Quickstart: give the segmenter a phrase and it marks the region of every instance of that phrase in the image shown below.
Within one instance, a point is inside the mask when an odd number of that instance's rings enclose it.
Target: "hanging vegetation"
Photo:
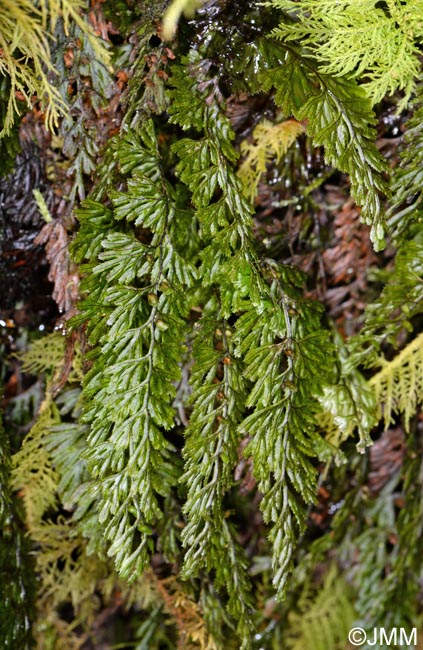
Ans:
[[[187,650],[347,649],[350,628],[422,629],[423,486],[422,221],[422,3],[417,0],[358,1],[152,0],[0,0],[0,152],[4,159],[0,182],[0,267],[6,275],[4,308],[0,305],[4,433],[0,435],[0,521],[0,574],[10,586],[0,609],[0,635],[7,650],[102,650],[116,648]]]

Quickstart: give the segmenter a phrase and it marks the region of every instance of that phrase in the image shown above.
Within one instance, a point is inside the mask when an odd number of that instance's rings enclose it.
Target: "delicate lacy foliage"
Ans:
[[[196,342],[193,352],[195,363],[192,376],[193,394],[193,412],[186,432],[187,442],[184,451],[186,469],[182,480],[189,486],[185,510],[188,522],[181,539],[187,548],[184,566],[185,575],[198,575],[201,566],[216,570],[216,583],[227,587],[229,595],[229,612],[238,619],[238,630],[245,643],[249,635],[251,602],[245,560],[235,539],[233,527],[224,515],[222,499],[234,483],[233,468],[236,463],[239,435],[236,428],[244,407],[245,391],[241,370],[233,360],[233,333],[226,319],[238,308],[249,289],[252,300],[258,303],[263,283],[256,270],[250,244],[250,208],[240,194],[239,184],[231,165],[237,157],[231,143],[232,131],[216,100],[207,102],[199,90],[194,76],[187,81],[183,69],[177,69],[172,79],[171,119],[185,128],[205,129],[204,137],[196,140],[183,138],[173,147],[180,159],[177,169],[180,178],[192,192],[191,200],[196,209],[203,246],[201,267],[202,285],[219,288],[219,296],[206,303],[196,336]],[[184,107],[190,104],[191,114],[185,114]],[[215,200],[216,192],[221,195]]]
[[[86,406],[84,420],[90,424],[88,465],[97,482],[100,499],[100,521],[105,524],[105,535],[112,543],[109,551],[123,576],[129,577],[145,568],[152,547],[151,526],[161,515],[159,496],[166,496],[177,479],[177,470],[169,463],[172,447],[161,430],[172,428],[174,411],[171,405],[175,394],[173,383],[180,375],[178,364],[184,348],[184,326],[181,316],[190,308],[184,293],[191,286],[196,273],[193,265],[183,256],[193,248],[187,239],[190,229],[184,230],[188,215],[178,208],[175,192],[161,174],[161,160],[151,122],[140,139],[131,136],[122,142],[118,154],[122,172],[132,172],[128,182],[128,193],[113,193],[114,217],[113,227],[105,231],[104,224],[110,224],[110,215],[101,205],[87,203],[79,213],[82,225],[80,239],[93,229],[98,238],[91,242],[89,253],[93,268],[83,287],[86,297],[81,318],[88,321],[89,342],[98,346],[92,355],[93,364],[85,383]],[[142,229],[151,232],[150,244],[139,241]],[[102,316],[97,323],[99,304]]]
[[[320,307],[301,298],[302,276],[293,269],[270,265],[260,270],[252,243],[250,206],[244,198],[235,171],[236,153],[231,142],[233,133],[222,109],[220,93],[214,78],[208,78],[194,54],[187,67],[173,67],[168,113],[172,122],[194,135],[178,139],[170,150],[158,147],[152,121],[137,135],[130,133],[115,148],[121,174],[126,176],[126,191],[110,192],[112,211],[89,200],[79,212],[81,229],[73,249],[79,260],[88,260],[81,314],[74,323],[86,321],[93,364],[84,383],[84,420],[90,427],[86,457],[98,499],[99,517],[121,576],[132,577],[144,569],[152,551],[154,526],[162,527],[164,502],[170,498],[181,468],[170,458],[172,447],[165,431],[175,427],[175,381],[179,381],[191,306],[202,315],[194,329],[191,409],[184,450],[185,467],[181,480],[187,490],[184,512],[186,521],[181,540],[186,550],[183,571],[185,578],[198,576],[203,568],[215,574],[215,586],[228,590],[228,611],[236,621],[243,646],[249,642],[251,602],[246,560],[236,538],[236,528],[225,513],[225,502],[235,484],[234,474],[241,438],[252,437],[246,453],[251,458],[263,497],[261,505],[274,547],[275,586],[282,595],[293,560],[296,540],[305,523],[306,507],[314,498],[316,476],[312,461],[325,448],[313,417],[317,396],[332,377],[330,334],[320,326]],[[171,185],[165,176],[169,156],[176,156],[177,183]]]
[[[66,113],[67,108],[58,89],[51,82],[51,76],[55,74],[51,59],[49,35],[54,32],[58,20],[63,21],[65,32],[68,33],[70,23],[75,22],[92,43],[96,57],[107,61],[108,53],[89,29],[79,12],[86,7],[84,0],[43,0],[39,3],[35,3],[30,0],[0,0],[0,73],[10,79],[9,99],[0,135],[9,134],[15,118],[21,111],[21,107],[18,103],[18,97],[31,107],[33,95],[37,96],[45,112],[46,125],[50,130],[58,126],[60,116]]]
[[[20,357],[22,364],[22,369],[26,372],[34,374],[42,373],[46,371],[52,372],[58,369],[62,365],[65,349],[65,339],[63,335],[59,333],[54,333],[34,341],[28,349]]]
[[[244,159],[237,172],[243,186],[244,193],[252,203],[256,195],[259,182],[261,177],[267,170],[268,164],[274,161],[278,164],[288,149],[299,135],[304,131],[304,125],[294,120],[287,120],[280,123],[273,124],[267,120],[263,120],[260,124],[256,126],[252,134],[253,142],[246,140],[241,143],[240,148],[240,152]]]
[[[406,91],[400,106],[405,107],[414,88],[419,69],[419,44],[423,36],[423,9],[419,0],[387,0],[384,6],[374,0],[346,0],[340,3],[329,0],[303,0],[299,3],[292,0],[272,0],[271,5],[284,11],[286,18],[272,34],[284,41],[297,41],[304,45],[307,52],[318,60],[322,73],[338,76],[351,76],[365,80],[366,91],[374,103],[382,100],[385,95],[391,95],[398,90]]]
[[[73,181],[68,201],[72,204],[77,197],[82,201],[86,195],[86,179],[93,175],[97,165],[97,160],[104,141],[107,137],[105,131],[104,118],[107,110],[112,110],[115,115],[115,123],[119,120],[113,97],[117,92],[107,44],[99,39],[93,39],[89,26],[80,18],[71,23],[68,29],[59,24],[56,29],[56,39],[58,43],[53,59],[58,72],[61,96],[69,108],[59,127],[59,136],[62,140],[62,152],[69,160],[67,174]],[[113,108],[107,105],[114,104]],[[98,52],[101,47],[102,54]]]
[[[13,456],[12,483],[14,489],[19,490],[25,507],[27,525],[31,529],[39,525],[45,513],[57,504],[57,497],[56,493],[59,476],[52,464],[51,458],[45,446],[45,439],[51,428],[60,422],[59,412],[48,389],[47,394],[39,409],[37,420],[27,435],[19,451]],[[63,364],[65,344],[64,338],[61,334],[53,333],[41,339],[35,340],[22,357],[22,364],[25,371],[36,373],[49,372],[51,382],[54,376],[58,375]]]
[[[313,594],[310,589],[305,589],[298,602],[298,612],[292,612],[289,618],[289,631],[285,642],[287,650],[303,650],[308,647],[317,650],[343,650],[345,646],[345,641],[356,617],[348,587],[343,578],[339,577],[339,568],[332,565],[327,575],[317,594]]]
[[[387,429],[393,420],[393,414],[403,413],[405,429],[409,430],[410,420],[416,412],[418,407],[423,401],[423,334],[420,334],[410,343],[391,361],[384,361],[381,370],[369,380],[369,384],[374,390],[376,401],[383,416],[384,424]]]
[[[320,72],[313,61],[305,56],[294,46],[275,48],[267,44],[264,50],[268,68],[261,77],[265,89],[276,88],[275,101],[282,108],[284,115],[307,121],[307,131],[315,146],[324,145],[327,163],[349,174],[351,181],[351,192],[357,203],[362,206],[362,217],[365,223],[372,225],[371,237],[376,249],[383,247],[384,217],[381,206],[380,193],[386,192],[386,185],[382,175],[388,167],[375,146],[374,115],[364,90],[358,86],[354,80],[346,78],[337,78],[329,74]]]
[[[0,138],[0,158],[2,161],[2,165],[0,171],[0,177],[9,175],[8,174],[14,169],[15,159],[20,150],[18,130],[16,125],[11,126],[9,131]],[[4,76],[0,80],[0,125],[4,125],[5,123],[10,97],[10,83]],[[14,113],[12,117],[12,122],[15,123],[16,115]]]
[[[387,342],[396,347],[399,334],[405,330],[412,331],[411,319],[422,312],[423,300],[423,245],[421,233],[417,233],[416,237],[412,240],[405,242],[396,255],[394,270],[389,276],[380,296],[366,308],[366,318],[364,326],[357,338],[351,342],[351,346],[354,351],[358,351],[357,361],[369,366],[376,365],[381,344]]]
[[[323,394],[319,397],[319,401],[323,408],[323,412],[319,417],[319,422],[329,443],[333,445],[340,461],[339,446],[357,431],[359,436],[358,450],[363,453],[366,447],[371,444],[370,431],[377,423],[378,418],[375,414],[377,401],[373,392],[360,372],[349,362],[348,351],[338,335],[336,339],[339,355],[339,370],[333,385],[324,388]]]
[[[314,498],[315,474],[308,456],[316,456],[321,445],[312,416],[314,398],[328,380],[328,353],[330,349],[328,334],[320,326],[320,311],[316,305],[302,300],[296,287],[302,285],[302,278],[294,269],[270,267],[264,274],[258,270],[249,230],[249,207],[236,192],[240,190],[236,178],[228,163],[236,158],[226,134],[231,134],[215,102],[194,102],[179,72],[172,82],[177,89],[173,95],[172,118],[186,128],[191,125],[199,128],[203,116],[208,136],[202,140],[181,140],[174,148],[184,158],[178,166],[181,179],[189,184],[203,237],[214,239],[203,250],[201,271],[207,283],[219,281],[223,317],[242,312],[235,325],[235,355],[245,360],[244,376],[249,381],[250,393],[244,405],[254,412],[239,424],[239,433],[253,437],[246,452],[253,460],[254,471],[264,496],[261,506],[266,522],[273,524],[271,538],[274,544],[274,583],[281,595],[292,562],[296,536],[303,525],[305,512],[302,500],[309,503]],[[210,439],[212,447],[204,459],[209,485],[203,495],[197,491],[196,501],[204,504],[219,503],[216,480],[225,486],[224,465],[234,458],[234,416],[241,411],[243,384],[232,359],[231,329],[223,321],[220,327],[223,355],[223,375],[221,387],[198,388],[203,413],[208,399],[218,398],[206,420],[197,421],[194,409],[193,427],[198,440],[204,440],[203,426],[207,432],[223,407],[224,418],[220,414],[221,440]],[[210,350],[207,363],[202,367],[200,376],[212,381],[217,355]],[[192,496],[187,505],[188,511],[199,523],[211,515],[193,510],[195,482],[190,484]],[[198,441],[193,449],[192,466],[200,477],[203,472],[198,466]],[[188,537],[184,530],[185,540],[195,545],[208,543],[205,537]],[[189,551],[186,558],[187,567],[192,563],[191,554],[200,560],[202,554]],[[209,459],[218,458],[214,447],[217,443],[222,461],[214,466]],[[217,200],[211,201],[218,187],[222,193]],[[202,88],[212,87],[212,81],[200,84]],[[190,116],[182,109],[189,104],[191,108]],[[325,349],[325,363],[319,353]],[[189,441],[185,453],[192,451]],[[241,587],[235,582],[236,594]],[[202,363],[207,358],[202,350]],[[299,468],[295,474],[290,469]]]
[[[59,422],[59,416],[55,404],[48,397],[41,406],[37,421],[27,436],[22,447],[13,458],[12,484],[15,490],[20,490],[22,499],[25,506],[26,518],[28,525],[31,529],[37,525],[48,510],[56,505],[56,491],[59,477],[52,465],[50,456],[44,446],[43,441],[44,437],[51,427]]]
[[[274,300],[261,314],[250,308],[241,316],[237,324],[237,354],[245,356],[245,376],[253,383],[246,405],[254,411],[240,425],[241,432],[252,436],[245,453],[252,457],[254,470],[263,499],[260,505],[266,522],[272,524],[270,536],[274,547],[273,555],[274,585],[282,594],[288,573],[292,567],[295,542],[304,525],[305,512],[304,503],[313,502],[315,493],[315,472],[311,459],[325,448],[317,432],[313,414],[317,406],[314,398],[331,379],[331,349],[328,333],[320,328],[320,306],[301,299],[297,286],[301,286],[302,277],[286,270],[273,268],[272,273],[275,278],[271,287]]]
[[[360,285],[359,315],[370,290],[365,267],[377,263],[364,237],[353,232],[359,209],[340,205],[348,193],[328,188],[328,182],[348,181],[324,165],[349,175],[352,192],[377,248],[383,246],[387,165],[379,151],[370,96],[413,88],[421,9],[412,2],[299,2],[276,0],[270,6],[284,9],[282,25],[268,37],[280,15],[254,3],[146,2],[105,2],[105,13],[115,8],[123,43],[116,48],[117,81],[127,89],[119,96],[108,66],[74,9],[80,2],[44,0],[32,14],[47,49],[47,26],[58,38],[53,65],[60,70],[61,98],[69,104],[69,117],[59,126],[69,178],[68,205],[97,183],[77,211],[78,231],[70,248],[83,276],[80,305],[67,339],[55,333],[31,345],[23,360],[23,371],[45,374],[47,389],[37,420],[14,457],[13,486],[24,501],[28,530],[35,544],[39,591],[37,641],[40,648],[77,648],[84,642],[101,643],[95,634],[105,613],[136,605],[128,615],[138,647],[219,650],[262,647],[343,649],[355,615],[347,591],[351,584],[357,591],[357,615],[370,627],[415,621],[421,554],[421,431],[414,414],[422,400],[423,379],[418,316],[421,312],[423,265],[420,227],[421,103],[417,98],[399,168],[395,171],[390,216],[398,247],[394,269],[372,272],[386,283],[379,297],[367,309],[363,329],[352,341],[326,326],[323,305],[304,297],[317,289],[327,301],[326,284],[348,281],[350,264]],[[64,309],[72,278],[65,225],[56,220],[45,226],[37,241],[46,243],[55,293]],[[403,418],[409,435],[399,427],[382,433],[364,459],[347,440],[357,435],[359,452],[367,451],[373,426]],[[195,22],[182,20],[170,50],[156,26],[168,6],[163,35],[173,35],[182,11],[198,9]],[[297,250],[313,259],[308,268],[320,268],[317,282],[286,262],[298,259]],[[345,570],[348,585],[331,570],[322,585],[318,577],[334,558]],[[271,260],[277,249],[254,235],[263,227],[284,253]],[[404,348],[392,361],[380,362],[381,355],[392,345]],[[102,127],[103,115],[117,110],[112,129]],[[395,79],[392,57],[405,48]],[[71,607],[75,615],[71,625],[59,613]],[[0,516],[7,504],[1,475]],[[385,34],[387,57],[375,45]],[[404,329],[417,332],[407,347]],[[331,256],[334,229],[340,244]],[[369,381],[359,371],[360,364],[367,368]],[[84,341],[83,361],[76,340]]]

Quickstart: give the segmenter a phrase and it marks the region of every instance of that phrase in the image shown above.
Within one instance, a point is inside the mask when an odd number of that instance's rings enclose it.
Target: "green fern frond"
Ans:
[[[360,363],[367,367],[378,366],[380,353],[382,344],[387,343],[398,348],[398,336],[405,331],[413,331],[412,319],[423,312],[423,243],[421,233],[417,232],[416,236],[412,239],[404,242],[396,254],[394,270],[389,274],[386,283],[380,295],[366,308],[364,326],[360,332],[349,344],[356,364]]]
[[[22,368],[24,372],[35,374],[46,372],[53,372],[62,366],[65,350],[65,338],[61,333],[53,332],[32,342],[26,351],[18,356],[22,363]]]
[[[351,362],[348,350],[339,333],[335,333],[334,337],[337,350],[339,363],[339,372],[333,385],[324,387],[322,395],[318,398],[323,410],[317,417],[320,426],[329,444],[333,445],[333,452],[336,460],[342,463],[342,456],[339,451],[340,445],[351,436],[358,433],[359,439],[357,446],[358,451],[363,453],[366,447],[372,444],[370,433],[371,429],[376,425],[378,420],[375,414],[376,402],[374,393],[363,376]]]
[[[375,117],[365,91],[351,78],[337,77],[321,72],[313,60],[303,54],[299,48],[290,44],[277,46],[267,42],[261,47],[266,67],[260,75],[264,89],[269,90],[274,87],[276,91],[275,100],[287,118],[292,115],[299,121],[304,121],[307,125],[306,131],[315,146],[324,146],[326,163],[350,175],[352,196],[362,208],[362,220],[371,227],[371,238],[377,251],[384,246],[385,217],[381,204],[381,195],[389,191],[383,174],[389,170],[375,144]]]
[[[176,483],[178,470],[170,462],[173,448],[163,432],[173,427],[175,384],[180,375],[179,363],[185,346],[185,326],[181,316],[189,311],[187,295],[196,277],[196,269],[184,256],[193,248],[188,229],[180,236],[181,221],[188,222],[189,214],[179,209],[174,190],[161,173],[161,161],[153,124],[149,121],[136,141],[135,158],[128,181],[128,192],[113,192],[113,228],[104,232],[105,218],[96,216],[104,209],[90,201],[79,214],[82,222],[81,237],[87,228],[97,230],[96,246],[89,249],[92,274],[87,277],[81,289],[86,295],[78,321],[88,320],[88,336],[95,348],[91,356],[95,361],[85,380],[84,392],[85,400],[84,421],[90,424],[87,455],[89,470],[99,489],[100,522],[104,525],[105,536],[111,543],[109,553],[114,557],[121,576],[134,577],[146,567],[152,547],[152,524],[163,516],[160,503]],[[121,169],[126,170],[126,156],[133,143],[132,135],[119,149]],[[151,241],[147,243],[138,240],[136,228],[142,228],[151,232]]]
[[[86,554],[84,541],[76,535],[69,522],[60,516],[55,523],[47,522],[41,522],[30,530],[33,541],[40,545],[42,551],[36,554],[37,571],[40,577],[39,599],[49,601],[56,609],[68,601],[72,604],[77,618],[89,622],[96,608],[96,601],[93,597],[101,581],[105,581],[109,571],[109,567],[97,557],[95,561]]]
[[[286,650],[304,650],[310,648],[314,650],[344,650],[348,634],[353,625],[356,616],[349,592],[349,588],[344,579],[340,577],[338,567],[332,565],[323,583],[317,593],[307,588],[301,595],[297,607],[297,612],[291,612],[288,617],[288,628],[284,641]]]
[[[422,200],[423,168],[423,86],[420,84],[417,89],[415,98],[409,107],[413,112],[405,127],[405,131],[400,149],[400,163],[394,168],[392,178],[392,199],[388,214],[388,221],[398,244],[411,232],[421,223],[423,211]]]

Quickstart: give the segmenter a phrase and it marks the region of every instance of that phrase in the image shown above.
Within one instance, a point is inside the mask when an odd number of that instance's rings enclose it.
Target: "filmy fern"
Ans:
[[[392,202],[389,212],[389,224],[393,231],[398,243],[415,230],[417,224],[421,223],[422,207],[422,185],[423,139],[422,121],[423,117],[423,88],[421,84],[417,89],[416,96],[410,107],[414,111],[407,123],[401,150],[400,163],[395,169],[392,179]]]
[[[380,350],[382,345],[388,343],[397,348],[399,336],[406,331],[410,332],[413,328],[412,319],[421,314],[423,302],[423,247],[421,233],[417,232],[414,238],[405,242],[397,252],[395,260],[395,266],[380,294],[366,309],[364,326],[357,337],[350,342],[350,346],[356,355],[356,361],[368,366],[377,365]]]
[[[93,364],[85,383],[86,406],[84,420],[92,425],[88,439],[89,447],[88,466],[97,483],[100,497],[100,520],[105,526],[105,537],[113,542],[108,552],[115,557],[118,569],[123,576],[129,577],[145,568],[152,545],[150,524],[160,517],[160,496],[166,496],[178,477],[170,461],[171,445],[160,428],[172,429],[174,411],[171,405],[175,392],[173,383],[181,375],[178,365],[184,345],[184,324],[180,317],[190,306],[182,300],[195,275],[195,268],[183,258],[180,235],[175,236],[175,220],[187,218],[178,208],[172,188],[161,176],[159,154],[152,124],[144,130],[142,140],[137,141],[137,158],[128,181],[128,192],[113,194],[115,223],[113,230],[105,233],[91,253],[93,272],[87,279],[84,288],[87,293],[81,318],[87,319],[100,308],[103,318],[94,326],[89,322],[89,339],[94,346]],[[80,216],[83,229],[104,225],[96,218],[101,206],[87,204]],[[138,241],[136,227],[150,229],[153,238],[149,244]],[[120,151],[123,170],[126,146],[125,142]],[[127,266],[129,249],[131,262]]]
[[[386,163],[375,146],[374,115],[371,109],[371,105],[363,89],[351,78],[338,78],[320,71],[313,60],[305,56],[297,46],[289,44],[271,47],[268,43],[262,47],[267,68],[260,74],[265,89],[276,88],[275,101],[281,108],[286,117],[293,115],[298,121],[307,120],[307,131],[315,146],[323,145],[325,152],[325,158],[328,164],[349,174],[351,181],[351,192],[357,203],[362,206],[362,220],[371,226],[371,237],[376,249],[383,247],[384,223],[380,194],[386,193],[387,188],[383,173],[387,171]]]
[[[219,95],[214,89],[215,100],[190,101],[186,86],[179,74],[171,81],[181,94],[173,93],[172,118],[184,127],[199,127],[203,118],[206,136],[203,140],[180,140],[174,149],[185,159],[177,166],[182,180],[189,184],[203,237],[207,237],[201,270],[204,277],[203,283],[219,282],[222,316],[227,317],[233,313],[238,315],[235,327],[236,356],[245,360],[244,374],[250,394],[244,405],[254,412],[239,423],[239,433],[253,436],[246,453],[252,457],[255,473],[264,496],[261,506],[266,522],[272,523],[271,538],[274,544],[274,584],[282,595],[287,575],[292,565],[297,530],[303,527],[305,509],[301,501],[310,502],[314,497],[314,470],[306,456],[316,456],[320,441],[313,418],[307,416],[303,405],[312,403],[329,377],[321,370],[323,365],[319,350],[325,349],[326,368],[330,347],[327,334],[320,326],[320,313],[316,305],[301,300],[295,285],[301,286],[303,278],[292,269],[271,267],[263,273],[259,270],[251,244],[250,221],[251,208],[239,197],[239,186],[235,175],[228,164],[236,159],[230,140],[230,130],[218,108]],[[226,419],[221,422],[220,454],[234,455],[234,443],[228,448],[228,441],[234,436],[231,410],[241,411],[236,395],[242,396],[243,389],[240,379],[230,379],[236,371],[231,357],[230,328],[222,321],[223,351],[223,380],[221,395],[211,387],[203,397],[215,394],[221,400]],[[213,367],[213,354],[210,350],[209,360],[202,373],[210,372]],[[208,460],[207,474],[213,486],[213,467]],[[212,136],[218,126],[221,150]],[[193,425],[197,438],[202,429],[194,418]],[[200,77],[201,87],[213,89],[213,80],[203,84]],[[192,109],[189,117],[182,108],[189,103]],[[205,490],[204,503],[211,502],[209,490]],[[289,467],[298,467],[298,474],[294,475]],[[209,458],[217,458],[212,446]],[[197,452],[191,462],[198,466]],[[187,153],[196,151],[196,157],[189,158]],[[192,562],[189,551],[185,562]],[[194,517],[194,510],[188,504],[190,514]],[[225,484],[224,474],[219,480]],[[213,422],[209,415],[208,426]],[[209,373],[208,382],[214,377]]]
[[[310,593],[306,588],[298,600],[298,612],[292,612],[289,618],[289,630],[285,642],[287,650],[301,650],[312,647],[318,650],[344,650],[348,633],[352,626],[356,617],[349,588],[340,575],[337,566],[331,566],[317,594]]]
[[[12,484],[15,490],[20,490],[25,509],[27,524],[30,529],[38,525],[45,513],[57,503],[56,491],[59,477],[52,464],[50,456],[44,445],[44,437],[46,433],[54,424],[58,424],[60,420],[57,408],[51,397],[47,397],[40,407],[37,421],[28,434],[22,447],[13,457],[13,463]]]
[[[49,37],[54,32],[57,21],[61,20],[67,34],[71,22],[76,23],[93,45],[96,56],[106,62],[110,59],[107,51],[89,28],[80,13],[85,7],[83,0],[60,0],[59,2],[47,0],[36,3],[31,0],[2,0],[0,4],[0,72],[10,80],[10,89],[9,98],[0,136],[10,133],[16,114],[21,114],[22,106],[18,101],[19,97],[31,109],[33,95],[37,96],[45,112],[46,125],[50,130],[58,126],[60,116],[66,113],[67,107],[58,89],[50,79],[56,74],[51,59]]]
[[[264,120],[254,128],[252,137],[255,142],[243,141],[240,146],[240,153],[244,158],[237,172],[243,186],[245,194],[252,203],[257,193],[257,189],[261,176],[267,171],[267,167],[270,162],[279,163],[289,147],[304,130],[304,125],[294,120],[286,120],[279,123],[273,124],[267,120]]]
[[[303,0],[299,3],[292,0],[272,0],[271,5],[283,11],[286,19],[272,33],[282,41],[299,41],[309,54],[318,61],[320,70],[324,73],[340,77],[344,75],[366,80],[364,86],[372,102],[379,102],[387,95],[391,95],[398,90],[403,90],[405,94],[400,106],[405,107],[415,86],[419,71],[419,45],[423,36],[422,20],[423,10],[419,0],[388,0],[383,6],[375,0],[347,0],[341,3],[334,3],[329,0]]]
[[[333,452],[337,460],[341,460],[340,447],[342,443],[354,434],[358,432],[359,440],[356,448],[362,453],[371,442],[370,431],[377,423],[375,394],[364,378],[351,361],[348,351],[339,334],[335,334],[335,339],[338,352],[338,371],[333,385],[324,387],[323,392],[319,399],[323,411],[318,417],[319,423],[325,433],[326,440],[333,445]]]
[[[423,334],[420,334],[403,349],[393,360],[383,362],[382,369],[369,380],[369,384],[374,391],[376,402],[382,411],[384,424],[387,429],[390,425],[394,414],[402,413],[404,417],[404,426],[407,431],[410,426],[410,420],[416,412],[418,405],[423,402]]]

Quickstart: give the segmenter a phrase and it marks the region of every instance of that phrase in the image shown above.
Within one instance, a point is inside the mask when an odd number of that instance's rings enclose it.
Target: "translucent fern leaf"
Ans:
[[[304,125],[294,120],[286,120],[280,123],[272,124],[269,120],[264,120],[253,129],[252,142],[245,140],[240,144],[240,152],[243,160],[238,170],[237,174],[241,181],[245,195],[252,203],[257,193],[257,188],[261,177],[267,170],[267,165],[273,161],[278,164],[288,149],[299,135],[304,131]]]
[[[373,103],[381,101],[384,96],[393,94],[398,90],[404,90],[405,96],[401,103],[402,108],[406,105],[413,91],[419,72],[419,42],[423,34],[422,24],[423,10],[418,0],[408,0],[404,2],[388,0],[386,9],[372,0],[348,0],[342,3],[334,3],[329,0],[308,0],[298,3],[292,0],[272,0],[271,5],[280,9],[292,20],[283,21],[273,32],[274,36],[284,41],[298,41],[319,62],[322,73],[338,76],[349,75],[363,80],[365,89]]]
[[[317,650],[342,650],[345,646],[345,641],[356,617],[348,587],[343,578],[339,576],[339,569],[333,565],[329,570],[324,582],[316,593],[306,590],[302,593],[298,603],[298,611],[292,611],[289,616],[289,623],[284,647],[288,650],[303,650],[308,647]]]
[[[193,368],[192,382],[194,389],[192,399],[193,409],[185,435],[184,456],[186,460],[185,470],[182,479],[188,490],[184,511],[187,518],[187,524],[182,533],[182,542],[186,548],[183,572],[184,576],[198,575],[202,568],[216,572],[217,584],[227,587],[229,595],[229,611],[238,621],[238,628],[241,638],[248,638],[251,632],[251,624],[248,613],[252,605],[246,559],[236,539],[233,527],[225,518],[223,501],[234,484],[233,470],[238,458],[239,434],[236,428],[244,406],[245,396],[245,384],[239,365],[233,355],[233,332],[226,321],[219,322],[219,315],[212,301],[200,322],[194,346],[193,355],[196,362]],[[221,561],[224,552],[229,561],[225,567]]]
[[[47,371],[51,372],[57,370],[63,363],[65,348],[65,337],[56,331],[37,340],[33,341],[29,347],[24,353],[19,356],[22,363],[22,369],[26,372],[36,374]]]
[[[396,254],[394,270],[387,276],[387,281],[380,295],[366,308],[364,326],[357,337],[351,340],[349,345],[358,362],[366,366],[378,365],[381,345],[386,342],[398,348],[398,336],[405,330],[410,332],[413,328],[411,319],[422,312],[423,302],[423,245],[421,233],[417,232],[415,238],[404,242]]]
[[[415,110],[406,124],[403,142],[401,147],[400,164],[394,168],[392,180],[392,201],[388,215],[389,223],[399,243],[414,225],[419,223],[422,215],[423,153],[423,87],[419,86],[417,90],[417,96],[410,107]]]
[[[423,402],[423,334],[420,334],[412,341],[391,361],[383,362],[382,369],[368,381],[374,391],[376,403],[380,405],[382,417],[386,428],[390,426],[394,414],[403,414],[405,428],[409,431],[410,421],[415,414],[419,405]]]
[[[322,395],[318,398],[323,410],[317,417],[320,426],[325,433],[326,440],[334,447],[334,453],[336,458],[336,451],[344,441],[357,432],[360,439],[356,448],[363,453],[367,445],[371,445],[370,431],[377,423],[377,418],[375,414],[376,404],[374,393],[363,376],[351,362],[348,351],[339,334],[335,333],[335,343],[338,351],[339,367],[339,372],[333,385],[324,387]]]
[[[45,437],[49,434],[52,427],[60,422],[60,417],[57,407],[49,396],[41,405],[37,420],[25,439],[20,450],[12,458],[12,474],[11,481],[14,489],[20,491],[25,508],[27,525],[30,530],[39,524],[44,514],[57,503],[57,489],[59,478],[56,470],[53,466],[51,457],[45,446]]]
[[[275,100],[286,116],[292,115],[299,121],[304,120],[307,124],[307,132],[316,146],[323,145],[327,163],[348,174],[351,180],[351,192],[355,200],[362,208],[362,217],[364,222],[371,226],[371,237],[376,249],[383,247],[384,225],[384,216],[381,206],[380,194],[387,193],[387,186],[382,174],[387,171],[387,166],[376,147],[374,126],[375,120],[370,103],[363,89],[352,79],[338,78],[319,72],[312,60],[305,57],[293,46],[282,47],[278,50],[268,45],[263,51],[264,57],[270,68],[262,73],[262,81],[265,89],[276,88]]]
[[[85,297],[78,321],[88,321],[88,332],[94,348],[92,355],[94,362],[84,384],[84,422],[90,425],[86,455],[88,469],[95,482],[100,521],[112,556],[121,575],[132,579],[146,567],[153,548],[153,525],[162,517],[161,498],[167,496],[177,481],[179,469],[170,461],[173,447],[163,431],[173,428],[175,411],[172,405],[175,394],[175,383],[180,377],[180,362],[185,346],[185,323],[183,317],[191,306],[186,294],[195,282],[197,269],[185,257],[186,252],[192,250],[192,241],[187,245],[190,232],[176,234],[180,225],[179,218],[186,219],[185,213],[179,213],[175,191],[162,176],[157,141],[152,122],[147,122],[137,139],[133,160],[129,160],[128,147],[133,145],[133,136],[117,150],[125,170],[131,169],[126,192],[112,193],[113,213],[102,216],[98,204],[88,203],[80,214],[82,238],[89,231],[100,246],[90,247],[89,272],[82,286]],[[139,241],[137,227],[148,233],[145,241]]]
[[[319,454],[322,444],[313,415],[316,398],[330,381],[331,368],[328,362],[330,348],[328,333],[321,329],[319,321],[319,308],[311,303],[301,304],[295,300],[295,283],[288,284],[289,271],[284,269],[280,285],[274,283],[273,287],[280,300],[261,315],[249,310],[238,319],[236,338],[238,356],[245,356],[245,377],[252,383],[247,405],[253,412],[239,425],[241,433],[249,435],[251,439],[244,454],[251,457],[259,489],[263,494],[261,506],[265,522],[270,524],[270,539],[273,544],[273,582],[280,598],[285,591],[287,577],[292,569],[297,537],[304,528],[306,504],[314,502],[316,485],[315,471],[311,459]],[[290,297],[283,291],[289,287]]]

